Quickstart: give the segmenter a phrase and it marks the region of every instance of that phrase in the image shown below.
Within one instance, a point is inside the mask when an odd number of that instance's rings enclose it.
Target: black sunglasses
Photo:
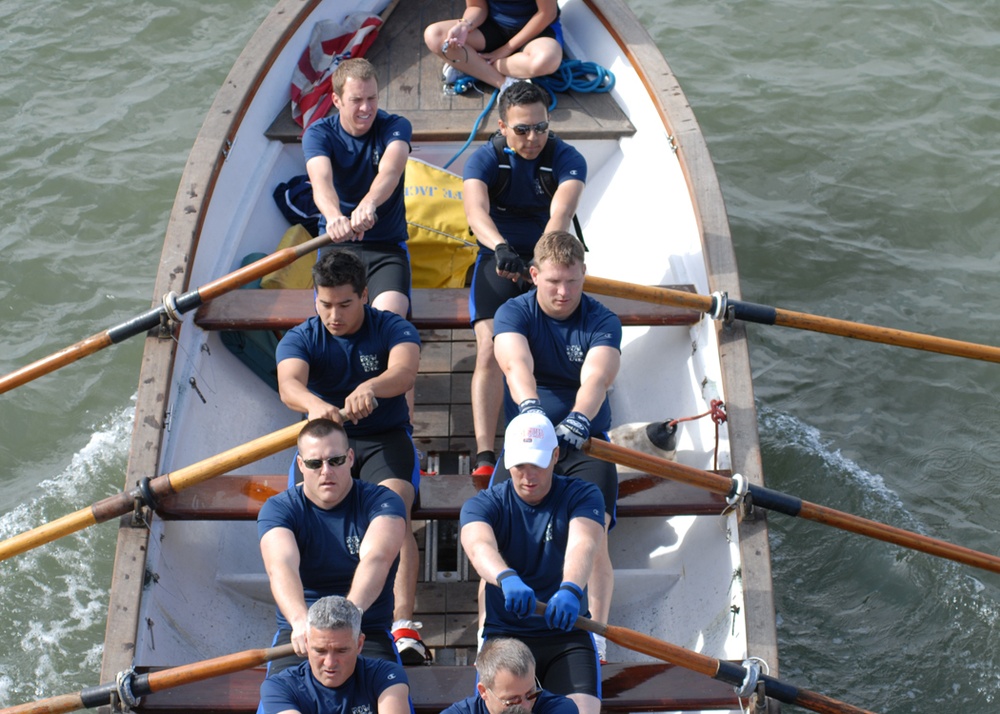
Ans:
[[[550,123],[549,121],[545,121],[535,124],[520,124],[512,126],[514,133],[520,136],[526,135],[532,131],[537,134],[542,134],[547,133]]]
[[[340,466],[346,462],[347,454],[344,454],[323,459],[302,459],[302,463],[307,469],[314,470],[318,470],[322,468],[324,461],[331,467]]]

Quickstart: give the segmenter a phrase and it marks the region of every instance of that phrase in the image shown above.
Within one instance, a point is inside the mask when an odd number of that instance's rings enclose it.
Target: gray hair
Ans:
[[[308,625],[309,629],[327,630],[350,629],[354,638],[360,637],[362,613],[360,609],[344,597],[335,595],[321,598],[311,605],[308,611]]]
[[[480,680],[487,688],[492,687],[498,674],[502,671],[506,671],[516,677],[523,677],[533,673],[535,668],[535,659],[531,651],[522,641],[512,638],[491,638],[486,640],[476,659],[476,666]]]

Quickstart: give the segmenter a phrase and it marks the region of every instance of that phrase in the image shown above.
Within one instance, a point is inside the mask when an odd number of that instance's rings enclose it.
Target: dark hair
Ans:
[[[351,285],[360,298],[366,287],[366,270],[364,264],[353,252],[342,249],[330,249],[323,253],[312,269],[313,280],[316,287],[326,287],[333,288],[345,285]]]
[[[318,418],[310,421],[300,430],[298,437],[299,444],[304,437],[308,436],[319,439],[327,436],[332,433],[338,433],[342,436],[345,443],[348,443],[348,438],[343,426],[329,419],[323,418]]]
[[[500,98],[498,111],[501,119],[506,122],[507,114],[510,107],[528,105],[539,103],[545,107],[547,113],[549,102],[549,97],[546,91],[539,86],[523,80],[514,83],[506,90]]]

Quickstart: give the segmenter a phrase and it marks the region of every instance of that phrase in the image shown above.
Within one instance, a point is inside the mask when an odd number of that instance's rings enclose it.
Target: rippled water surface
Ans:
[[[783,308],[984,343],[1000,343],[995,279],[1000,241],[1000,59],[1000,19],[990,4],[966,0],[909,2],[629,0],[679,76],[708,141],[727,201],[746,299]],[[0,0],[0,137],[0,372],[6,373],[147,308],[165,223],[186,155],[214,93],[271,3],[260,0],[66,3]],[[774,327],[752,327],[750,335],[768,485],[806,499],[986,552],[998,552],[996,466],[1000,423],[994,393],[1000,366]],[[1000,696],[997,576],[775,514],[771,520],[783,679],[882,712],[993,711]],[[0,539],[114,493],[121,487],[141,346],[135,342],[117,346],[0,398]],[[115,534],[105,525],[0,565],[0,706],[96,685]]]

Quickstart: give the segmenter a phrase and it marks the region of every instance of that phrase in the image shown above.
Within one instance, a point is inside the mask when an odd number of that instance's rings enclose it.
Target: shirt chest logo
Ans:
[[[359,358],[362,368],[366,373],[377,372],[380,366],[378,355],[370,354],[360,354]]]
[[[356,535],[351,535],[346,537],[345,545],[350,555],[355,556],[359,555],[360,545],[360,537]]]
[[[351,710],[352,714],[372,714],[372,710],[370,704],[365,704],[358,706],[354,707],[353,706]]]
[[[579,363],[583,363],[584,359],[584,351],[582,345],[572,344],[566,345],[566,352],[567,358],[570,362]]]

